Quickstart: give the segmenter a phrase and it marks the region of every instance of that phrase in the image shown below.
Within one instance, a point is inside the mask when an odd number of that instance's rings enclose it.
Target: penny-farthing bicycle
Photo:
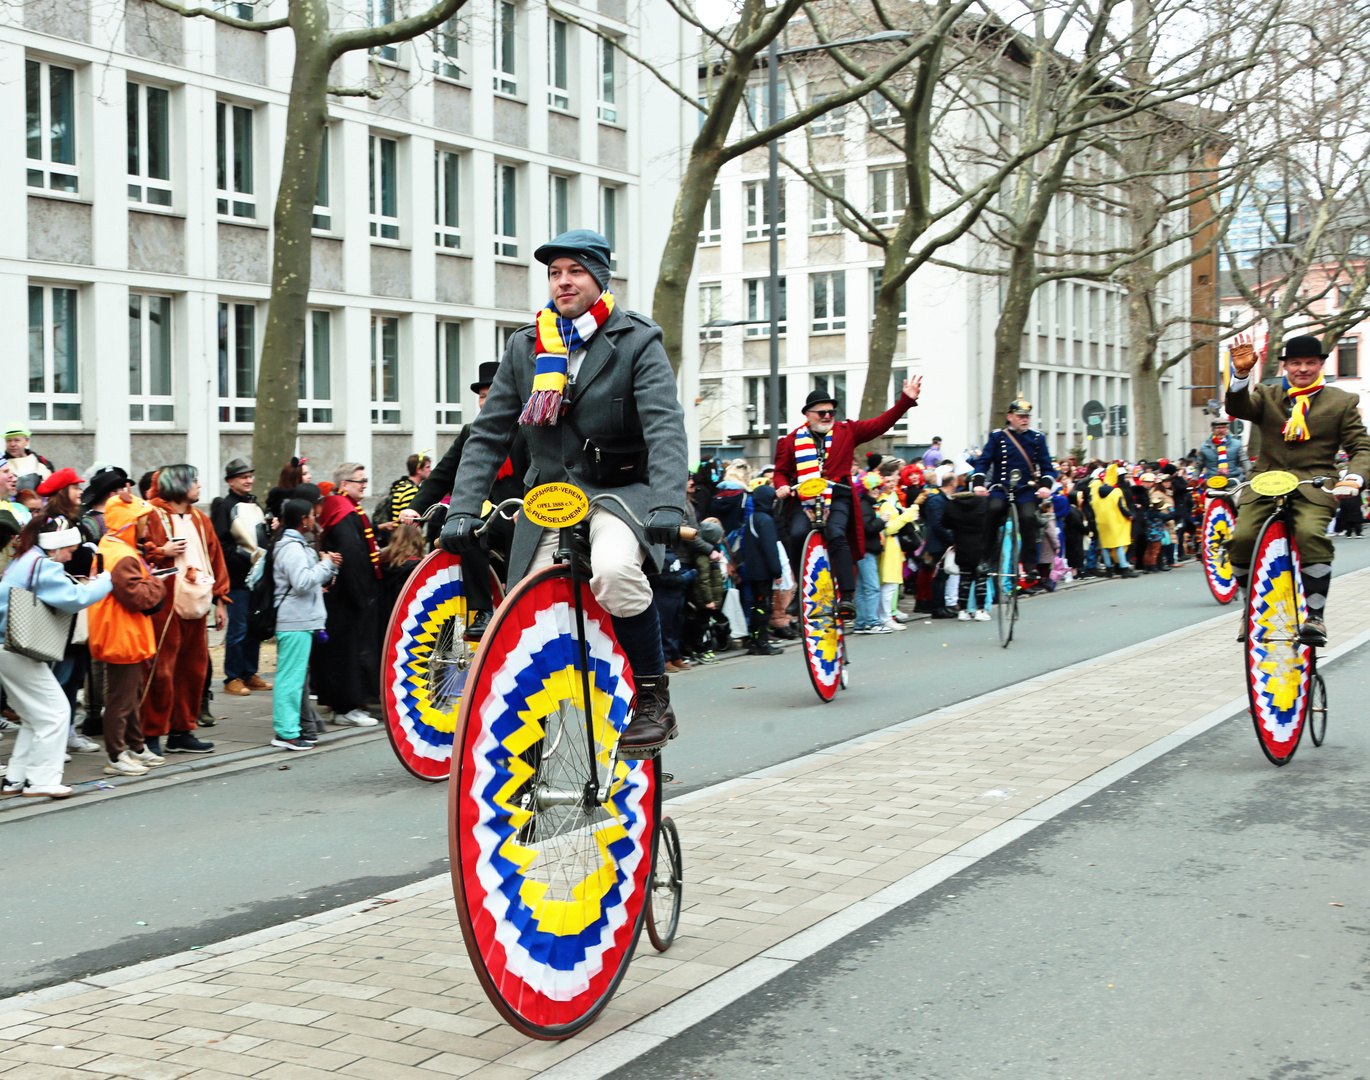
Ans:
[[[430,553],[411,574],[390,616],[381,663],[385,725],[392,747],[402,766],[417,778],[435,783],[449,779],[458,708],[477,645],[463,636],[471,615],[460,557],[441,550]],[[496,605],[503,597],[498,578],[490,571],[490,592]]]
[[[1269,471],[1257,475],[1248,485],[1258,494],[1276,499],[1273,508],[1259,531],[1252,554],[1249,596],[1245,614],[1246,639],[1244,654],[1250,710],[1258,741],[1266,758],[1279,767],[1293,759],[1306,723],[1315,746],[1323,744],[1327,718],[1326,687],[1317,670],[1316,649],[1300,641],[1300,630],[1307,614],[1300,573],[1301,564],[1288,498],[1301,483],[1321,487],[1324,478],[1302,481],[1289,472]]]
[[[661,816],[663,774],[659,757],[632,761],[620,752],[619,737],[629,722],[634,691],[630,667],[606,614],[589,588],[588,535],[579,524],[592,507],[581,491],[563,483],[530,491],[522,511],[537,524],[560,529],[555,563],[526,577],[512,588],[488,625],[468,676],[458,720],[449,797],[449,838],[455,898],[468,954],[490,1001],[508,1022],[530,1038],[565,1039],[586,1027],[608,1003],[628,967],[645,920],[654,946],[667,947],[678,923],[682,892],[680,843],[673,823]],[[601,494],[594,503],[618,499]]]
[[[812,523],[802,548],[799,579],[801,625],[804,657],[807,671],[814,689],[823,702],[831,702],[839,688],[846,688],[849,683],[847,650],[843,625],[838,610],[838,588],[824,537],[825,507],[822,496],[829,482],[820,478],[812,478],[799,485],[798,498],[813,500]]]
[[[1225,476],[1213,476],[1206,481],[1205,502],[1201,536],[1203,565],[1207,584],[1218,603],[1225,605],[1232,602],[1237,596],[1238,588],[1228,549],[1228,544],[1235,526],[1236,510],[1233,498],[1237,485],[1235,479]]]
[[[989,578],[993,582],[998,633],[1000,645],[1006,648],[1012,639],[1018,614],[1018,587],[1021,538],[1016,505],[1012,499],[1022,475],[1014,469],[1010,474],[1006,495],[1007,507],[1005,519],[996,530],[995,541],[990,557],[992,563]]]

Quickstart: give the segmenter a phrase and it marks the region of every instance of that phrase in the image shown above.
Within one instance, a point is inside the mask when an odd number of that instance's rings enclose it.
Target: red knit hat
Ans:
[[[81,478],[73,468],[68,467],[56,471],[42,482],[37,489],[37,494],[45,498],[52,495],[70,485],[83,483]]]

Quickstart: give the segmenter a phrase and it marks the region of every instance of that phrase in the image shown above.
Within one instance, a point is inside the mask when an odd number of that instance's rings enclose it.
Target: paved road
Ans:
[[[81,807],[80,802],[26,820],[1,822],[7,902],[0,911],[0,986],[17,992],[233,936],[372,895],[446,870],[445,785],[425,785],[402,774],[383,740],[292,759],[288,772],[268,766]],[[1019,636],[1009,650],[998,649],[993,624],[922,623],[901,634],[855,639],[854,688],[826,707],[817,702],[795,654],[729,664],[679,677],[672,688],[686,731],[671,747],[670,761],[679,792],[751,771],[989,690],[1203,620],[1218,612],[1193,566],[1143,579],[1095,584],[1024,604]],[[1370,564],[1370,542],[1345,544],[1337,567],[1344,572]]]
[[[1264,762],[1246,716],[1226,722],[732,1004],[721,1014],[610,1075],[613,1080],[713,1077],[729,1080],[973,1080],[1030,1077],[1034,1080],[1172,1080],[1306,1080],[1370,1075],[1370,986],[1366,947],[1370,833],[1370,733],[1363,721],[1370,682],[1370,645],[1325,668],[1332,710],[1328,742],[1318,750],[1306,739],[1293,762],[1278,771]]]

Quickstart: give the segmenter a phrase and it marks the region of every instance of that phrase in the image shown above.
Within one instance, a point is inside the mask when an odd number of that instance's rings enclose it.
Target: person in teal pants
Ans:
[[[323,596],[323,587],[332,580],[343,558],[338,552],[325,552],[321,559],[312,542],[316,529],[312,503],[302,500],[288,500],[282,508],[281,530],[272,551],[276,603],[277,672],[273,690],[273,738],[270,745],[293,751],[313,749],[317,736],[300,734],[301,701],[315,633],[323,631],[327,617]]]

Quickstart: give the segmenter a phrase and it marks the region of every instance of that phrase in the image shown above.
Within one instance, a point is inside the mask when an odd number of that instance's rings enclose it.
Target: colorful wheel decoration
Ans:
[[[1221,604],[1227,604],[1235,600],[1238,590],[1236,579],[1227,548],[1235,526],[1235,520],[1232,505],[1225,499],[1211,496],[1207,501],[1203,519],[1202,539],[1203,545],[1203,562],[1207,583],[1215,599]]]
[[[1307,715],[1311,666],[1311,649],[1297,641],[1298,629],[1306,616],[1296,548],[1291,544],[1287,524],[1280,519],[1268,522],[1259,536],[1252,563],[1246,651],[1250,709],[1260,746],[1270,761],[1280,766],[1291,759],[1298,745]]]
[[[837,587],[821,532],[814,530],[809,533],[804,547],[801,568],[801,615],[805,661],[813,687],[823,702],[831,701],[842,681],[844,659],[844,644],[842,628],[837,613]]]
[[[391,744],[402,765],[417,778],[437,782],[449,778],[458,707],[476,646],[461,639],[467,613],[460,558],[443,551],[434,551],[413,571],[391,614],[382,661],[385,721]],[[501,596],[498,580],[491,576],[491,590],[497,604]]]
[[[554,565],[529,577],[510,593],[485,634],[462,701],[449,804],[452,870],[458,911],[471,960],[493,1004],[514,1027],[533,1038],[565,1039],[588,1024],[608,1001],[626,969],[639,935],[651,881],[653,836],[661,809],[657,761],[620,761],[615,756],[616,739],[629,720],[633,687],[626,658],[614,637],[609,618],[582,583],[593,717],[595,771],[601,793],[586,810],[586,790],[592,791],[578,640],[569,568]]]

